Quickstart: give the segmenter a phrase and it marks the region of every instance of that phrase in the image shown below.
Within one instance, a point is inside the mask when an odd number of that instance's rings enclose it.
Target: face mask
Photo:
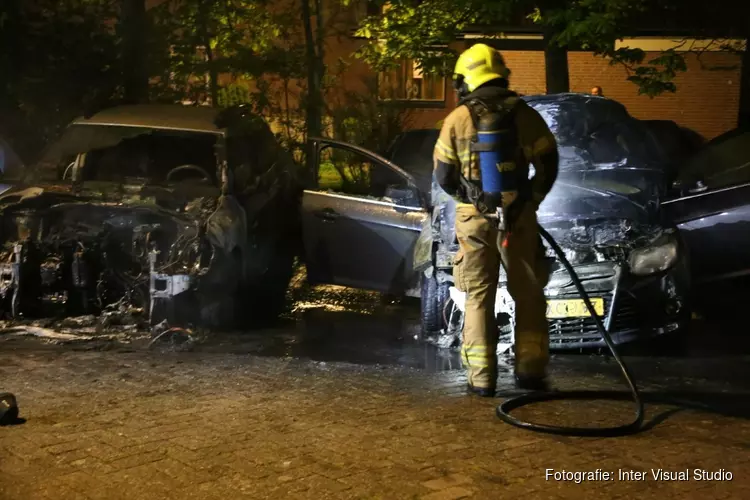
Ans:
[[[464,98],[470,93],[462,75],[457,75],[453,82],[453,86],[457,96],[458,100],[460,100]]]

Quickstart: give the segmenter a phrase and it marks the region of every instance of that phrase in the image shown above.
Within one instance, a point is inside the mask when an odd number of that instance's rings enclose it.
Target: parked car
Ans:
[[[750,285],[750,128],[739,128],[728,132],[710,141],[682,167],[661,205],[667,218],[676,224],[688,246],[690,254],[691,270],[697,295],[710,306],[715,305],[713,298],[720,300],[723,310],[730,302],[745,301]]]
[[[236,322],[278,312],[282,306],[299,240],[299,203],[302,184],[300,170],[277,143],[267,123],[238,106],[221,111],[213,108],[160,105],[114,106],[87,118],[76,119],[33,167],[4,173],[0,181],[13,187],[0,195],[0,216],[2,247],[0,310],[5,316],[20,317],[54,314],[72,315],[100,312],[104,307],[124,301],[147,310],[153,323],[163,320],[226,328]]]
[[[658,202],[666,178],[657,145],[640,122],[616,102],[588,95],[529,96],[525,100],[542,114],[557,137],[562,159],[559,180],[539,210],[539,222],[559,241],[617,342],[625,342],[648,335],[679,330],[689,319],[690,276],[683,242],[672,224],[664,220]],[[337,186],[311,185],[303,195],[303,228],[309,277],[315,282],[346,285],[421,298],[423,328],[428,335],[455,325],[448,324],[462,298],[452,287],[452,263],[458,247],[454,227],[455,220],[454,201],[431,181],[428,188],[424,179],[431,179],[433,147],[438,131],[414,131],[417,138],[413,147],[402,137],[391,146],[388,159],[353,145],[325,139],[312,139],[310,147],[319,159],[329,150],[343,152],[338,157],[348,165],[365,165],[369,175],[368,190],[351,191],[344,181]],[[604,345],[567,272],[556,261],[547,290],[552,348],[584,348]],[[513,304],[507,292],[502,268],[496,310],[501,320],[512,321]],[[421,151],[424,157],[418,158],[414,151]]]

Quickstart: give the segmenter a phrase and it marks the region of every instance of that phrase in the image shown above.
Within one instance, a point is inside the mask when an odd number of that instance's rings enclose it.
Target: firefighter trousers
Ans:
[[[495,312],[495,305],[499,276],[500,264],[504,266],[507,276],[509,292],[515,303],[515,373],[530,376],[545,376],[549,357],[549,338],[544,290],[549,278],[549,267],[538,230],[536,214],[533,204],[528,201],[507,235],[507,246],[502,245],[507,233],[498,230],[496,222],[483,217],[472,204],[458,204],[456,211],[456,232],[460,247],[454,261],[455,286],[466,294],[462,349],[461,356],[467,370],[468,380],[473,387],[492,389],[496,388],[498,331]]]

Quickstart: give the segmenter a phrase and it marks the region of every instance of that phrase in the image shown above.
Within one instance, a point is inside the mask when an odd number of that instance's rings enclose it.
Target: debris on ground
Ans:
[[[17,336],[34,336],[52,343],[62,343],[100,341],[115,341],[126,343],[149,336],[147,316],[142,308],[136,308],[121,302],[108,307],[98,316],[92,315],[74,316],[62,318],[44,318],[31,321],[27,320],[20,320],[5,322],[0,322],[0,335]]]
[[[0,334],[6,334],[19,336],[28,335],[44,338],[52,341],[65,342],[80,340],[90,340],[95,337],[78,334],[79,335],[64,333],[52,329],[29,325],[19,325],[1,329]]]
[[[108,328],[116,326],[125,327],[130,330],[135,329],[144,329],[148,328],[148,320],[146,312],[142,307],[134,307],[123,300],[105,308],[100,317],[100,325],[104,328]]]
[[[93,315],[83,315],[85,316],[72,317],[68,317],[63,319],[58,323],[61,328],[75,328],[90,327],[95,326],[97,322],[97,318]]]
[[[0,393],[0,426],[11,425],[19,422],[19,410],[15,396],[10,393]]]
[[[195,344],[195,336],[192,330],[186,328],[176,327],[170,327],[166,319],[160,323],[154,326],[152,330],[152,339],[149,344],[149,349],[156,347],[166,348],[178,351],[183,351],[190,350]]]

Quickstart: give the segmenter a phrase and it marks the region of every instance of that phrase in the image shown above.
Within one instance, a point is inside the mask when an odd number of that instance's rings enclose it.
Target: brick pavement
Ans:
[[[461,498],[496,499],[523,495],[533,498],[750,498],[750,424],[745,420],[689,411],[676,412],[647,433],[620,439],[580,439],[538,435],[503,425],[493,416],[496,402],[461,396],[462,378],[454,373],[431,374],[409,369],[318,363],[286,359],[209,353],[158,354],[139,352],[89,352],[64,349],[11,351],[0,348],[0,388],[16,392],[26,424],[0,429],[0,498],[4,500],[67,499],[164,499],[363,498],[448,500]],[[559,471],[680,470],[697,468],[732,471],[732,482],[682,481],[594,481],[581,483],[544,480],[546,468]],[[561,403],[525,410],[526,415],[541,420],[603,421],[630,415],[628,406],[596,405],[583,411],[580,404]],[[649,417],[665,409],[650,407]]]

